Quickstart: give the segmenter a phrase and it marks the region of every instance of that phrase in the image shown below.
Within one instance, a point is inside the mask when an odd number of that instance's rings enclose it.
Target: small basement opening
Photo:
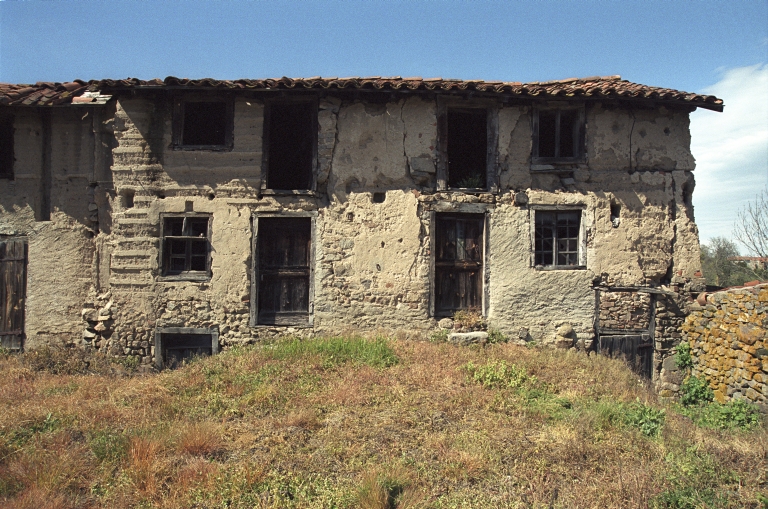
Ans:
[[[487,148],[488,144],[487,127],[487,109],[473,108],[475,109],[449,109],[447,113],[447,132],[448,186],[454,188],[486,188]]]
[[[211,356],[218,353],[218,329],[178,328],[162,328],[155,331],[155,364],[158,369],[167,368],[171,369],[181,366],[185,362],[197,357]]]

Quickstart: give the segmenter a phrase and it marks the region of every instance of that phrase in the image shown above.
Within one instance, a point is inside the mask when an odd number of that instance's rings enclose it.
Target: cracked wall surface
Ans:
[[[354,329],[403,331],[406,336],[422,337],[434,328],[434,227],[439,213],[479,214],[485,216],[483,308],[489,326],[518,339],[556,342],[558,329],[571,327],[577,340],[591,341],[596,333],[595,287],[665,287],[685,293],[700,276],[698,237],[690,197],[694,184],[687,111],[662,108],[641,110],[600,103],[587,104],[585,160],[564,166],[532,166],[532,104],[488,103],[498,110],[497,192],[436,191],[439,153],[437,98],[433,95],[397,94],[367,98],[366,94],[322,94],[318,97],[315,189],[296,193],[273,193],[263,189],[265,99],[257,94],[235,96],[232,150],[176,150],[173,146],[173,106],[165,93],[118,97],[98,120],[62,110],[53,114],[52,221],[34,221],[39,199],[41,125],[36,113],[20,112],[16,124],[16,181],[0,194],[0,235],[27,235],[30,252],[26,334],[29,348],[54,336],[71,343],[86,344],[116,355],[135,355],[148,365],[154,360],[153,335],[157,327],[217,328],[223,347],[277,334],[337,333]],[[253,224],[260,216],[314,213],[311,327],[252,325]],[[211,215],[211,278],[201,281],[165,281],[161,276],[161,215],[186,212]],[[532,263],[534,213],[548,208],[581,212],[583,267],[573,270],[543,270]],[[656,334],[659,340],[674,342],[674,324]],[[659,352],[672,348],[659,342]]]

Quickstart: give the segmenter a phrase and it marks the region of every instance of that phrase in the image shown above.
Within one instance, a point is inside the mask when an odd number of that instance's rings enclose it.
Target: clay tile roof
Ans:
[[[0,83],[0,105],[12,105],[41,106],[67,104],[71,102],[72,98],[78,96],[87,90],[88,84],[79,80],[73,82],[63,83],[57,83],[39,82],[33,85]]]
[[[247,90],[302,89],[421,90],[447,93],[454,92],[471,92],[492,93],[519,98],[556,99],[612,99],[676,103],[718,111],[723,110],[723,101],[715,96],[695,94],[666,88],[653,87],[622,80],[619,76],[589,77],[530,83],[414,77],[327,77],[218,80],[210,78],[196,79],[169,77],[163,79],[141,80],[134,78],[115,80],[109,79],[86,82],[78,80],[67,83],[38,83],[34,85],[24,85],[0,84],[0,105],[17,105],[22,104],[32,106],[68,104],[102,104],[107,101],[72,100],[87,92],[94,94],[103,91],[109,93],[127,89],[173,88]]]

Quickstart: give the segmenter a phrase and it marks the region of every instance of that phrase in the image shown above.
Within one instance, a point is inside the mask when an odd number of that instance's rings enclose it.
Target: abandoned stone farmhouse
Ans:
[[[214,353],[227,346],[281,334],[334,334],[355,330],[425,337],[460,310],[482,314],[488,327],[513,339],[625,352],[645,375],[663,381],[664,357],[677,339],[690,294],[701,289],[699,246],[692,205],[694,159],[690,151],[689,113],[699,107],[722,112],[721,99],[629,82],[614,76],[535,83],[495,82],[410,78],[329,78],[244,80],[134,79],[24,85],[0,84],[0,333],[4,347],[30,349],[46,343],[81,345],[117,355],[137,356],[141,363],[162,365],[195,352]]]

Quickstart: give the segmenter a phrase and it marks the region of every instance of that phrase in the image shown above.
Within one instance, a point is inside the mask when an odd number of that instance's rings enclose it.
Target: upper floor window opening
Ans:
[[[224,98],[183,98],[176,101],[174,107],[174,147],[182,149],[203,150],[220,150],[231,149],[233,145],[233,134],[234,112],[232,100]]]
[[[584,136],[585,114],[583,106],[570,106],[566,107],[542,108],[534,110],[533,143],[533,163],[572,162],[577,162],[583,159],[584,153]]]
[[[317,101],[304,99],[296,101],[270,101],[266,104],[264,137],[266,177],[264,188],[275,190],[311,190],[313,186],[313,177],[316,164],[317,138]]]
[[[487,108],[449,108],[447,112],[447,162],[448,186],[452,188],[486,188],[487,174],[487,155],[488,145]]]
[[[13,117],[9,115],[2,115],[0,118],[0,179],[13,179],[14,175],[13,169],[14,161],[14,138]]]

